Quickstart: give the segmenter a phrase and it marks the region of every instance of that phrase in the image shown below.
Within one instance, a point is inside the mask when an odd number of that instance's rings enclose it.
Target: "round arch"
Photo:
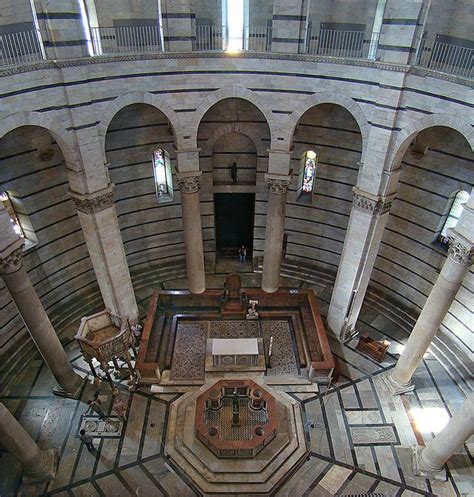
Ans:
[[[440,126],[449,128],[455,130],[465,138],[472,150],[474,150],[474,128],[467,122],[455,116],[447,114],[433,114],[435,115],[426,116],[413,122],[400,130],[392,150],[389,154],[388,162],[390,170],[396,169],[402,159],[410,144],[417,134],[426,129]]]
[[[251,140],[254,145],[258,155],[262,155],[266,153],[266,147],[262,146],[260,141],[256,143],[254,138],[249,131],[247,123],[229,123],[218,127],[209,139],[207,139],[205,145],[202,149],[203,153],[206,154],[211,153],[213,149],[215,144],[219,138],[229,133],[239,133],[245,136]]]
[[[304,114],[313,107],[323,104],[332,104],[340,106],[350,113],[357,123],[361,134],[362,147],[361,156],[363,158],[367,145],[370,126],[365,114],[357,103],[352,99],[336,92],[328,91],[323,91],[310,95],[297,105],[295,109],[288,118],[281,132],[286,134],[282,143],[287,143],[289,148],[290,147],[294,134],[296,126]]]
[[[107,106],[102,114],[101,120],[98,126],[98,131],[101,151],[105,159],[105,142],[107,131],[111,122],[117,113],[121,111],[125,107],[136,104],[141,104],[150,105],[163,114],[167,118],[171,125],[178,146],[180,133],[177,132],[179,128],[179,124],[177,116],[175,112],[164,99],[162,96],[153,94],[148,92],[129,92],[118,97]]]
[[[224,87],[216,91],[210,95],[199,105],[194,114],[191,122],[188,127],[191,131],[189,139],[188,146],[197,146],[197,138],[199,126],[205,114],[216,104],[224,100],[233,98],[244,100],[252,104],[261,112],[265,119],[270,130],[270,134],[271,142],[273,142],[273,137],[275,133],[273,132],[274,124],[273,117],[270,111],[260,97],[256,93],[241,86],[236,85],[229,87]]]
[[[64,127],[59,125],[57,119],[39,112],[21,112],[7,115],[1,119],[0,130],[0,140],[8,133],[21,127],[32,126],[38,127],[47,130],[57,143],[63,155],[65,161],[68,168],[77,171],[82,170],[82,164],[78,159],[75,146],[70,141],[71,134],[68,137],[68,132]]]

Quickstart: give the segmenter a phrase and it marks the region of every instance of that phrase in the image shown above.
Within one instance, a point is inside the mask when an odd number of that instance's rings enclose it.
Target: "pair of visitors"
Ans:
[[[88,405],[88,407],[85,412],[84,410],[83,416],[91,412],[98,414],[99,418],[103,420],[107,418],[107,416],[101,406],[101,400],[97,397],[94,394],[94,399],[90,400],[87,401]]]
[[[244,263],[246,262],[246,258],[247,252],[245,245],[242,245],[240,249],[239,250],[239,263],[243,264]]]

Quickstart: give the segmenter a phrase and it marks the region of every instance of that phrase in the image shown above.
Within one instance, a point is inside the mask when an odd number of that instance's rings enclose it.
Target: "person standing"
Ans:
[[[244,263],[246,262],[246,248],[243,244],[239,250],[239,263],[243,264]]]
[[[84,429],[81,429],[79,439],[80,437],[81,442],[85,444],[89,452],[94,453],[96,449],[95,448],[93,444],[93,437],[86,433]]]
[[[117,397],[114,402],[112,407],[112,411],[116,413],[117,415],[122,421],[124,424],[127,420],[126,409],[125,404],[122,398],[121,397]]]

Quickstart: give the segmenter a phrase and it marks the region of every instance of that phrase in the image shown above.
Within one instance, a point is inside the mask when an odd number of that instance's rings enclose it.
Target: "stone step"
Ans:
[[[159,384],[162,386],[170,386],[170,387],[174,386],[178,387],[189,386],[199,386],[204,384],[206,382],[203,380],[192,380],[188,379],[178,380],[172,380],[170,377],[170,370],[166,369],[162,373],[161,379]]]
[[[299,376],[283,375],[278,376],[266,376],[264,379],[265,384],[270,386],[277,385],[312,385],[312,383],[306,378]]]
[[[318,385],[315,383],[311,384],[306,384],[284,385],[270,385],[275,389],[285,392],[290,393],[318,393],[319,391]]]
[[[163,394],[178,393],[186,393],[192,390],[199,388],[199,385],[159,385],[155,384],[150,387],[151,393]]]

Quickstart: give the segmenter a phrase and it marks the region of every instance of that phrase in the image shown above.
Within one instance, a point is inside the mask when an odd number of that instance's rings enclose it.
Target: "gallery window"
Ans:
[[[158,149],[153,152],[153,168],[156,193],[159,204],[160,203],[172,202],[174,196],[173,192],[172,175],[169,154],[162,149]]]
[[[458,190],[450,199],[450,205],[448,202],[448,208],[442,219],[440,224],[441,228],[438,231],[437,241],[447,245],[449,240],[448,239],[448,228],[454,228],[456,225],[460,217],[464,207],[464,204],[468,201],[469,197],[469,192],[462,190]]]
[[[37,238],[33,230],[28,217],[24,214],[17,214],[13,205],[12,200],[8,192],[0,192],[0,200],[9,215],[13,230],[18,235],[25,240],[24,248],[25,250],[30,248],[38,243]]]

